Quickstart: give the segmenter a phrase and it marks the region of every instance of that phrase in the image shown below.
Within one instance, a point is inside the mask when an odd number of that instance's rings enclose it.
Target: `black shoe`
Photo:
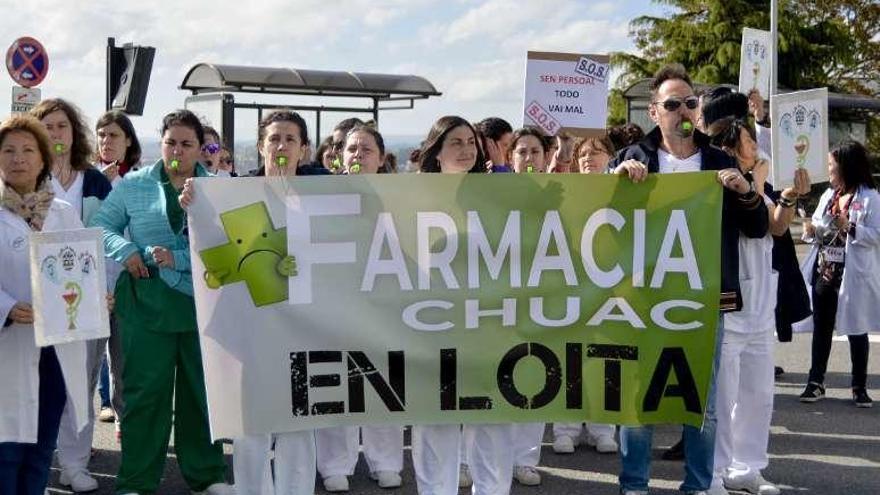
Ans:
[[[775,366],[774,369],[774,377],[777,378],[783,375],[784,374],[784,370],[783,368],[779,366]]]
[[[664,460],[679,461],[684,459],[683,440],[679,440],[678,442],[662,453],[661,458]]]
[[[806,387],[804,391],[800,396],[800,401],[806,403],[813,403],[825,397],[825,389],[823,385],[815,382],[809,382]]]
[[[869,397],[865,388],[857,388],[852,390],[853,396],[853,400],[856,406],[860,408],[872,408],[872,399]]]

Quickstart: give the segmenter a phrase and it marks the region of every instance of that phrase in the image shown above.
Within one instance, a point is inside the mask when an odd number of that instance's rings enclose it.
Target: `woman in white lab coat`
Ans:
[[[45,489],[62,413],[69,396],[78,430],[88,419],[86,380],[86,350],[83,342],[37,348],[34,335],[28,236],[33,232],[81,228],[82,224],[76,211],[71,205],[55,199],[49,179],[52,160],[49,138],[40,122],[29,116],[15,116],[0,125],[0,451],[0,493],[42,495]]]
[[[848,335],[852,362],[852,387],[853,401],[857,407],[871,407],[872,402],[867,392],[867,368],[869,348],[867,332],[880,330],[880,194],[876,189],[865,148],[858,142],[848,140],[831,151],[828,164],[830,187],[822,196],[812,218],[812,225],[806,233],[814,242],[811,254],[804,265],[804,273],[807,284],[812,287],[813,322],[812,363],[806,388],[799,398],[803,402],[815,402],[825,396],[824,380],[834,329],[841,335]]]

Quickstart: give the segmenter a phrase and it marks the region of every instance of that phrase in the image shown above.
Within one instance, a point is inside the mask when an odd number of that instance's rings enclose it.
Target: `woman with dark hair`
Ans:
[[[127,115],[118,110],[111,110],[102,115],[98,120],[96,124],[97,147],[98,161],[96,165],[114,186],[131,170],[136,170],[140,162],[142,150],[133,125]]]
[[[91,164],[92,147],[88,129],[80,112],[74,105],[62,99],[49,99],[41,102],[30,112],[45,125],[52,143],[53,157],[51,183],[55,197],[71,204],[84,224],[88,223],[110,191],[111,185],[107,178]],[[77,491],[90,491],[98,488],[98,483],[89,473],[87,468],[90,457],[94,426],[94,414],[90,414],[86,429],[78,430],[69,407],[63,415],[58,438],[58,460],[61,467],[60,483]],[[86,364],[89,381],[89,389],[93,395],[97,385],[106,339],[98,339],[87,342],[87,359]]]
[[[342,170],[334,160],[336,157],[336,151],[334,147],[333,136],[331,135],[324,139],[318,147],[316,151],[316,161],[332,173],[336,173]]]
[[[314,429],[292,432],[250,435],[233,439],[235,491],[239,495],[261,495],[267,493],[278,495],[310,495],[314,493],[316,465],[316,447]],[[323,175],[329,172],[319,165],[296,165],[302,162],[308,146],[306,121],[297,113],[289,110],[277,110],[269,113],[259,122],[257,149],[263,164],[256,172],[256,176],[287,180],[296,175]],[[187,208],[195,199],[192,180],[187,180],[177,200],[183,208]]]
[[[506,161],[512,168],[514,173],[543,173],[547,171],[549,141],[555,141],[555,137],[547,138],[538,128],[526,127],[514,131],[505,157]]]
[[[825,396],[824,380],[834,330],[848,337],[852,363],[852,396],[856,407],[871,407],[872,401],[867,392],[867,367],[869,351],[868,332],[880,329],[880,221],[880,196],[871,173],[867,150],[857,141],[846,141],[834,148],[828,156],[829,187],[821,197],[806,235],[812,238],[813,246],[810,256],[804,266],[805,281],[812,289],[813,319],[812,362],[807,385],[800,397],[801,402],[816,402]]]
[[[482,151],[477,145],[477,134],[472,125],[466,120],[457,116],[443,116],[435,122],[422,146],[419,156],[419,168],[422,173],[486,173],[485,158]]]
[[[50,180],[53,155],[49,138],[40,122],[29,116],[15,116],[0,124],[0,251],[0,392],[0,412],[0,494],[43,494],[46,487],[62,414],[69,399],[76,430],[84,427],[89,417],[86,368],[86,346],[83,341],[39,348],[35,345],[28,238],[30,233],[82,228],[80,217],[72,206],[55,198]]]
[[[419,494],[457,494],[459,486],[467,486],[473,481],[473,494],[509,494],[513,468],[512,429],[510,424],[467,424],[463,429],[457,424],[438,425],[415,425],[412,429],[412,456]],[[458,116],[443,116],[434,123],[423,145],[420,155],[420,170],[424,173],[486,173],[485,160],[477,144],[477,134],[468,121]]]
[[[779,285],[793,285],[774,265],[774,236],[786,235],[794,214],[797,197],[810,191],[810,181],[805,169],[796,169],[793,186],[785,189],[777,196],[766,182],[769,171],[769,163],[760,158],[754,128],[744,121],[733,117],[726,117],[712,122],[708,130],[713,144],[733,157],[742,173],[752,180],[753,187],[762,197],[768,209],[769,231],[763,238],[750,238],[740,233],[738,242],[739,278],[743,301],[742,310],[724,314],[724,329],[720,352],[716,398],[717,423],[712,486],[724,485],[727,489],[774,495],[780,490],[762,477],[762,470],[768,466],[768,446],[773,405],[774,364],[773,359],[776,326],[776,306],[790,302],[780,297]]]
[[[348,476],[353,475],[359,456],[360,445],[369,469],[369,476],[382,488],[393,488],[401,486],[402,480],[400,473],[403,467],[403,427],[398,425],[371,425],[369,426],[344,426],[319,429],[315,431],[315,437],[317,449],[317,469],[323,480],[325,490],[329,492],[344,492],[349,490]],[[363,125],[355,125],[345,136],[342,151],[342,162],[349,175],[382,173],[385,166],[383,159],[385,152],[384,140],[381,135],[374,127]]]
[[[165,116],[161,128],[161,158],[155,163],[132,173],[113,190],[90,224],[104,228],[105,255],[126,266],[116,286],[117,306],[116,316],[123,343],[123,395],[125,406],[122,417],[122,456],[116,488],[118,494],[157,492],[161,478],[173,421],[177,462],[191,491],[213,495],[233,493],[232,488],[224,483],[226,467],[221,446],[210,441],[204,380],[196,321],[185,214],[178,201],[180,190],[188,178],[209,176],[199,161],[205,132],[198,118],[191,111],[179,110]]]

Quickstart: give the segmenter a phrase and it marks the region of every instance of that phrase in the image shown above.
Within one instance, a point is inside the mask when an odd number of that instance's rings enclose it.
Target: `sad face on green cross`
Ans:
[[[288,298],[288,277],[296,275],[296,266],[295,259],[287,254],[287,243],[286,228],[275,229],[264,202],[260,202],[225,212],[220,217],[229,242],[200,252],[206,270],[204,277],[209,288],[214,289],[239,282],[245,282],[253,302],[258,307],[283,301]]]

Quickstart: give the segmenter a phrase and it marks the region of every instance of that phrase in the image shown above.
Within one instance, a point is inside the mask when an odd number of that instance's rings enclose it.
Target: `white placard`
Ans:
[[[827,176],[828,132],[828,93],[827,88],[810,90],[771,96],[772,136],[772,154],[773,158],[772,177],[774,188],[778,190],[792,186],[794,182],[794,173],[797,168],[805,168],[814,182],[824,180]]]
[[[106,299],[106,275],[101,228],[92,228],[30,234],[30,252],[35,334],[36,345],[42,347],[63,343],[109,337],[109,317]]]
[[[586,135],[604,131],[606,125],[609,72],[608,56],[561,53],[531,52],[527,54],[523,112],[523,126],[536,126],[549,135],[555,135],[563,130],[574,135]]]
[[[24,113],[28,112],[38,104],[41,100],[41,90],[38,88],[27,88],[20,86],[12,86],[11,107],[11,113]]]
[[[747,94],[755,88],[765,100],[769,98],[770,90],[770,76],[772,61],[772,45],[771,32],[748,28],[744,28],[742,36],[739,81],[739,92]]]

